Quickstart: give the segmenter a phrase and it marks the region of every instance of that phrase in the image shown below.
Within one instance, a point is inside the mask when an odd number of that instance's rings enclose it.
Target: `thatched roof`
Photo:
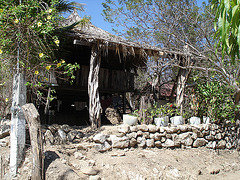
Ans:
[[[114,48],[118,51],[125,53],[129,53],[133,55],[138,54],[139,54],[144,57],[149,56],[161,56],[165,54],[169,54],[169,51],[164,50],[157,47],[152,46],[145,44],[141,44],[129,41],[126,40],[120,37],[113,35],[110,33],[102,29],[97,27],[90,23],[88,23],[88,24],[84,26],[78,25],[74,27],[73,31],[72,36],[75,36],[74,44],[78,44],[87,45],[87,43],[97,43],[108,48]],[[67,18],[62,22],[62,26],[69,26],[81,20],[81,18],[78,14],[76,10]]]

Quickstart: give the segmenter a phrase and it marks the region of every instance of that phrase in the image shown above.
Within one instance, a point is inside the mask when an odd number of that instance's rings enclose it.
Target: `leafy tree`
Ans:
[[[64,73],[71,74],[72,71],[79,66],[68,64],[63,60],[56,58],[55,53],[61,44],[59,37],[62,32],[59,22],[62,20],[61,13],[65,11],[70,11],[76,8],[82,8],[82,4],[73,3],[63,0],[24,0],[20,1],[14,0],[0,0],[0,27],[1,31],[0,36],[0,60],[1,58],[0,70],[5,74],[13,74],[17,71],[23,72],[26,74],[29,86],[38,99],[42,99],[42,94],[41,89],[45,89],[48,81],[48,77],[52,71],[56,72],[61,69]],[[3,88],[9,83],[8,80],[12,78],[3,75],[0,79],[0,87]],[[11,99],[9,96],[1,98],[5,99]]]
[[[236,0],[212,0],[212,9],[214,13],[215,11],[215,22],[214,26],[216,31],[216,39],[219,40],[217,46],[218,49],[221,45],[223,59],[225,54],[230,56],[233,64],[235,64],[235,60],[237,56],[238,60],[240,57],[239,53],[240,41],[240,23],[239,19],[240,13],[240,1]]]

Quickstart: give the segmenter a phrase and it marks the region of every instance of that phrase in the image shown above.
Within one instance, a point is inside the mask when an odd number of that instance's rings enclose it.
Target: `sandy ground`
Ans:
[[[118,179],[148,179],[194,179],[205,180],[209,179],[220,180],[235,180],[240,179],[240,154],[235,150],[212,150],[204,148],[178,149],[163,149],[153,148],[149,149],[135,148],[121,150],[117,149],[102,153],[96,151],[92,144],[93,143],[82,142],[73,144],[55,145],[44,145],[45,159],[46,179],[52,180],[56,179],[60,180],[91,179],[113,180]],[[9,160],[9,151],[10,149],[9,136],[1,140],[9,143],[7,146],[0,146],[0,154],[2,158],[1,179],[11,179],[8,173],[8,169],[7,164]],[[19,173],[16,179],[30,179],[32,164],[31,148],[29,148],[24,162],[19,170]]]

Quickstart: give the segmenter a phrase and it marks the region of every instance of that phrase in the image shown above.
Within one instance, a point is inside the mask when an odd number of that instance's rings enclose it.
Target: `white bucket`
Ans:
[[[193,125],[199,125],[201,123],[201,119],[198,117],[191,117],[189,120],[190,124]]]
[[[155,123],[157,127],[163,126],[166,127],[167,126],[169,121],[169,117],[168,116],[164,116],[166,117],[154,118],[154,123]]]
[[[209,117],[203,116],[203,124],[209,124],[210,122],[210,118]]]
[[[126,124],[132,126],[132,125],[136,125],[138,120],[137,117],[126,114],[124,114],[123,117],[123,124]]]
[[[182,116],[174,116],[170,118],[171,123],[174,125],[179,125],[184,124],[184,120]]]

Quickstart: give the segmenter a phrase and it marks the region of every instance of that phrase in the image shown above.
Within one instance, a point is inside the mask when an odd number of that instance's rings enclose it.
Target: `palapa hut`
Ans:
[[[101,101],[107,100],[113,94],[121,95],[121,97],[123,104],[123,111],[125,111],[125,93],[134,91],[134,75],[136,72],[137,67],[141,67],[145,66],[148,56],[160,56],[165,55],[163,51],[157,48],[146,45],[142,45],[128,41],[122,38],[113,35],[89,23],[84,26],[77,25],[74,29],[67,33],[66,38],[62,39],[63,44],[62,48],[64,53],[61,54],[61,58],[65,59],[68,62],[76,62],[80,64],[80,68],[76,73],[76,78],[72,85],[65,81],[57,80],[57,85],[55,81],[55,88],[57,95],[57,101],[50,107],[50,115],[52,111],[51,108],[55,110],[55,118],[57,123],[68,123],[72,125],[78,124],[81,118],[89,119],[92,126],[98,128],[101,124]],[[75,10],[62,24],[64,26],[68,26],[80,20],[81,19]],[[84,110],[85,104],[88,108],[88,112],[85,108],[85,115],[79,113]],[[103,96],[106,98],[101,98]]]

